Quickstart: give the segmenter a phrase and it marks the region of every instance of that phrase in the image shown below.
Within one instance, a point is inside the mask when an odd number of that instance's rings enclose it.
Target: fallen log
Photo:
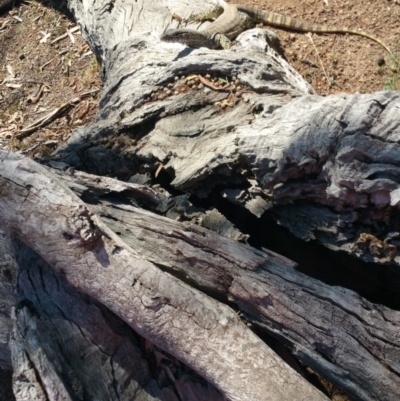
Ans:
[[[152,263],[147,261],[126,244],[79,201],[68,188],[57,183],[47,171],[28,159],[1,151],[0,178],[1,197],[0,204],[1,226],[42,256],[50,265],[81,293],[87,294],[108,308],[141,335],[164,350],[175,356],[221,390],[231,400],[245,400],[295,399],[299,396],[314,400],[325,400],[325,396],[313,387],[287,365],[241,322],[233,310],[199,292],[170,275],[162,272]],[[15,332],[18,367],[22,364],[24,371],[30,362],[41,366],[40,375],[45,392],[67,394],[58,371],[39,355],[37,360],[32,360],[32,353],[36,349],[37,339],[36,324],[24,311],[22,328],[32,324],[35,329],[33,339],[25,338],[22,343],[32,342],[32,351],[25,346],[24,351],[29,353],[29,358],[20,357],[19,337]]]
[[[159,173],[172,178],[160,192],[169,200],[166,190],[185,192],[211,202],[216,193],[258,216],[268,213],[304,240],[316,239],[329,248],[347,252],[363,260],[394,266],[398,265],[398,144],[399,98],[397,93],[384,92],[370,95],[340,95],[323,98],[313,95],[309,85],[269,46],[271,37],[261,30],[244,32],[230,51],[195,50],[159,42],[159,35],[178,22],[170,20],[171,11],[186,16],[216,2],[185,1],[167,2],[68,1],[90,46],[102,63],[104,87],[99,116],[92,124],[74,131],[72,139],[51,158],[50,162],[128,181],[146,175],[153,190],[125,184],[121,188],[109,178],[107,191],[97,181],[97,190],[112,196],[119,191],[118,202],[90,193],[92,206],[81,203],[65,185],[75,179],[55,178],[39,166],[13,154],[2,154],[0,193],[0,226],[38,253],[54,270],[47,268],[30,250],[14,243],[20,277],[13,335],[14,390],[18,397],[79,398],[86,394],[101,399],[119,399],[135,391],[135,399],[185,399],[192,390],[194,399],[297,400],[326,398],[281,361],[230,309],[193,288],[200,289],[235,307],[260,332],[265,331],[286,344],[299,359],[348,393],[355,400],[397,400],[399,392],[399,365],[398,312],[368,302],[347,289],[332,288],[295,272],[293,262],[270,252],[261,252],[192,226],[184,226],[135,208],[119,199],[129,192],[140,192],[142,203],[158,203]],[[131,328],[158,347],[152,354],[165,375],[159,374],[155,385],[140,348],[110,332],[123,328],[136,337]],[[97,304],[98,309],[90,309],[77,321],[66,294],[75,291],[73,305]],[[125,348],[144,373],[135,377],[122,359]],[[75,182],[73,189],[88,196],[85,185],[96,189],[95,182]],[[70,337],[80,343],[70,364],[71,348],[61,347]],[[215,389],[174,361],[175,356],[222,392]],[[229,221],[228,236],[239,239],[246,238]],[[236,86],[231,93],[215,89],[221,80]],[[89,368],[77,375],[77,359],[86,360]],[[9,314],[1,328],[8,337],[10,325]],[[108,316],[95,319],[94,330],[89,323],[91,314]],[[63,296],[55,302],[57,288],[63,287]],[[47,307],[54,302],[57,313]],[[108,334],[113,346],[107,347]],[[104,330],[106,336],[95,337]]]
[[[122,202],[118,181],[114,186],[109,178],[105,184],[93,176],[82,174],[71,177],[63,174],[72,189],[80,188],[82,198],[85,192],[100,194],[91,198],[92,209],[115,232],[144,258],[166,271],[184,280],[192,286],[234,304],[245,319],[284,343],[297,358],[347,393],[355,400],[391,400],[396,398],[400,388],[400,344],[398,338],[400,322],[400,313],[367,301],[354,292],[338,287],[331,287],[297,272],[293,262],[269,251],[260,251],[218,236],[197,226],[187,225],[157,216]],[[132,196],[139,200],[143,196]],[[154,252],[154,243],[158,250]]]
[[[383,307],[374,305],[345,289],[329,287],[296,271],[292,262],[273,253],[259,251],[196,226],[183,224],[128,205],[133,199],[137,201],[147,199],[151,204],[160,201],[155,192],[142,186],[120,183],[115,180],[77,173],[76,177],[63,174],[69,186],[77,191],[81,197],[86,198],[89,192],[92,205],[88,206],[92,212],[96,212],[111,229],[143,259],[183,280],[190,285],[235,305],[241,315],[260,329],[273,335],[287,345],[296,357],[345,391],[357,400],[381,399],[390,400],[395,398],[399,388],[399,347],[397,336],[400,320],[400,314]],[[103,290],[108,294],[113,293],[113,283],[111,287]],[[33,172],[33,162],[28,162],[29,170]],[[126,198],[126,203],[122,204],[121,192]],[[40,203],[36,197],[36,207],[40,210]],[[28,167],[11,169],[27,171]],[[96,293],[96,298],[102,300],[100,294]],[[31,186],[32,180],[24,178]],[[63,276],[69,277],[63,269]]]

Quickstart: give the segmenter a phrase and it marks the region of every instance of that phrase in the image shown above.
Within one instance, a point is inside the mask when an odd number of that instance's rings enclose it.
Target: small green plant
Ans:
[[[16,26],[15,32],[17,35],[21,35],[27,32],[29,24],[24,21],[20,23]]]
[[[400,40],[396,40],[395,49],[385,70],[386,75],[387,75],[386,79],[385,90],[400,90]]]
[[[7,111],[9,115],[13,115],[14,113],[18,111],[19,107],[19,103],[14,103],[9,106]]]
[[[49,12],[46,10],[42,15],[42,21],[45,21],[43,22],[48,23],[54,21],[55,17],[54,13],[50,12]]]
[[[385,90],[400,90],[400,79],[398,74],[387,78],[385,86]]]
[[[61,26],[57,26],[54,30],[51,35],[52,39],[56,38],[60,36],[65,33],[65,31],[64,27],[60,25]]]

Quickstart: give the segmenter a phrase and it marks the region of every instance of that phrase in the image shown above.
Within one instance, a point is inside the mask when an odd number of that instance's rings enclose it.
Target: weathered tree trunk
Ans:
[[[202,211],[189,205],[185,196],[173,199],[165,190],[75,172],[75,176],[48,170],[22,157],[0,152],[0,225],[6,232],[0,243],[9,256],[0,259],[2,271],[0,291],[5,294],[0,322],[0,363],[11,364],[7,346],[13,321],[11,342],[14,389],[18,400],[98,399],[171,400],[323,400],[327,398],[287,365],[239,319],[242,315],[261,336],[266,332],[283,342],[299,360],[348,393],[355,400],[397,400],[400,393],[400,313],[374,304],[345,289],[328,286],[297,272],[292,261],[268,251],[260,251],[234,241],[246,237],[215,210]],[[269,36],[259,29],[243,33],[231,51],[195,50],[159,42],[159,36],[171,22],[171,12],[184,16],[211,6],[213,1],[68,1],[88,41],[102,63],[104,88],[98,120],[78,131],[49,164],[54,167],[70,167],[138,182],[147,174],[147,184],[154,184],[161,168],[173,178],[168,188],[207,198],[214,197],[217,189],[226,199],[260,217],[266,211],[302,239],[316,239],[333,250],[343,250],[371,262],[398,265],[398,210],[400,187],[398,180],[400,154],[399,135],[400,99],[397,93],[383,92],[370,95],[341,95],[324,98],[312,95],[310,86],[266,43]],[[223,78],[238,78],[247,91],[225,100],[227,93],[205,89],[190,89],[182,75],[207,73]],[[140,207],[175,217],[183,215],[230,238],[225,238],[203,228],[162,218]],[[168,84],[176,93],[166,96]],[[16,307],[12,321],[11,304]],[[12,247],[8,234],[15,239]],[[16,265],[18,281],[14,283]]]
[[[12,325],[11,317],[12,309],[16,302],[16,298],[14,291],[16,283],[15,279],[16,271],[16,263],[13,254],[11,238],[4,231],[0,230],[0,312],[0,366],[4,368],[12,368],[10,350],[8,345],[9,341],[9,335],[11,331]]]
[[[2,152],[1,178],[2,200],[0,204],[3,225],[14,235],[42,256],[54,269],[83,294],[87,294],[119,316],[138,333],[187,364],[219,388],[232,400],[295,399],[300,394],[310,400],[322,400],[327,399],[291,369],[242,323],[233,310],[197,291],[169,274],[161,272],[156,265],[145,260],[109,229],[63,186],[56,184],[43,168],[35,167],[32,161]],[[39,329],[40,325],[27,305],[18,313],[16,321],[13,364],[25,371],[30,362],[38,366],[44,393],[61,393],[63,398],[69,399],[71,388],[57,380],[60,375],[56,368],[61,365],[65,374],[65,366],[56,352],[52,342],[52,337]],[[22,293],[32,284],[33,277],[22,285]],[[46,350],[38,349],[38,341],[46,345]],[[25,393],[25,378],[19,384],[24,388],[20,393]],[[25,294],[26,299],[34,303],[33,297]]]

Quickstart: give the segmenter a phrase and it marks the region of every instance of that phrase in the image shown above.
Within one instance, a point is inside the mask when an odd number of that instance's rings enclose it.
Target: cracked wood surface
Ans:
[[[142,258],[191,285],[221,299],[229,299],[246,319],[263,331],[274,336],[287,345],[296,357],[342,389],[355,400],[365,401],[374,400],[388,401],[396,399],[400,387],[399,372],[400,349],[398,337],[400,322],[400,314],[385,307],[372,304],[351,291],[337,287],[331,287],[305,276],[293,269],[293,262],[274,253],[258,251],[250,247],[222,237],[200,227],[176,222],[132,206],[132,200],[147,201],[149,205],[158,206],[162,198],[153,190],[142,185],[124,183],[105,177],[101,178],[79,172],[73,175],[58,172],[59,177],[82,198],[90,199],[89,209],[97,214],[127,244]],[[31,271],[31,280],[46,281],[37,279]],[[27,298],[31,300],[35,296],[30,294]],[[48,291],[36,290],[41,293]]]
[[[104,87],[99,118],[89,126],[75,130],[73,137],[57,156],[72,166],[98,174],[117,174],[122,171],[134,174],[144,168],[152,174],[161,164],[172,178],[172,187],[206,198],[212,189],[222,185],[223,197],[260,217],[267,209],[274,218],[297,236],[306,240],[316,240],[333,250],[341,250],[369,262],[398,265],[400,259],[398,255],[400,223],[397,217],[399,205],[399,144],[400,98],[397,92],[381,92],[373,94],[343,94],[326,97],[314,96],[310,87],[284,59],[271,49],[271,37],[263,30],[257,29],[244,32],[230,51],[191,49],[182,45],[161,43],[159,37],[167,29],[177,27],[177,21],[170,18],[173,12],[186,18],[190,13],[204,11],[217,2],[211,1],[162,1],[114,2],[112,7],[108,2],[89,1],[84,3],[71,0],[70,4],[89,43],[103,62]],[[174,81],[175,76],[214,73],[221,77],[237,77],[246,89],[242,101],[223,110],[214,105],[228,95],[211,91],[190,91],[155,101],[146,101],[152,93]],[[113,150],[114,137],[119,134],[125,138],[126,146],[117,152]]]
[[[15,324],[12,343],[14,372],[14,391],[18,401],[47,400],[58,400],[62,394],[64,400],[92,399],[104,401],[153,401],[157,400],[174,401],[188,400],[192,397],[199,399],[221,401],[225,399],[214,387],[179,363],[171,356],[162,352],[149,342],[143,347],[140,339],[130,327],[97,301],[78,291],[68,283],[66,279],[49,266],[36,254],[23,244],[16,240],[14,247],[20,268],[18,283],[20,295],[25,301],[16,311]]]
[[[172,11],[185,16],[209,7],[214,1],[81,1],[69,0],[70,5],[91,47],[102,62],[104,89],[98,119],[87,127],[76,130],[69,143],[57,153],[58,158],[77,168],[113,176],[134,174],[144,170],[153,174],[161,165],[173,178],[172,187],[204,197],[216,186],[223,185],[223,196],[259,216],[268,209],[279,222],[304,239],[316,239],[331,248],[348,252],[365,260],[398,265],[398,171],[399,97],[397,93],[384,92],[371,95],[339,95],[323,98],[311,95],[312,89],[292,68],[269,47],[271,37],[261,30],[245,31],[231,51],[192,50],[178,45],[162,45],[158,37],[167,28],[177,24],[169,19]],[[13,228],[75,287],[103,303],[144,336],[180,358],[234,399],[325,399],[300,380],[306,391],[318,395],[310,396],[283,381],[299,379],[291,373],[272,374],[268,367],[285,366],[278,358],[271,363],[269,349],[242,326],[234,313],[165,273],[160,275],[158,270],[115,236],[83,206],[74,210],[75,201],[65,186],[50,195],[51,182],[33,187],[34,178],[13,189],[26,201],[21,207],[34,207],[32,199],[48,195],[48,203],[37,207],[37,214],[23,211],[16,215]],[[287,285],[264,272],[261,277],[250,269],[245,277],[230,282],[231,275],[216,281],[218,291],[230,290],[229,295],[254,323],[289,344],[297,355],[314,367],[330,369],[330,378],[361,400],[394,400],[398,393],[398,317],[395,312],[367,303],[350,292],[321,287],[311,280],[295,282],[306,292],[294,290],[285,298]],[[243,96],[244,100],[223,111],[214,106],[227,94],[202,91],[184,93],[158,101],[147,102],[149,95],[181,75],[208,73],[238,78],[251,91]],[[19,351],[34,353],[38,332],[30,308],[20,308],[15,329],[16,365],[41,372],[53,369],[46,360],[40,368],[28,364],[40,364],[42,359],[29,358]],[[247,359],[241,362],[249,381],[231,371],[236,333],[247,344],[242,350]],[[195,328],[201,330],[199,346],[192,349],[186,342],[181,348],[183,327],[173,327],[173,318],[188,325],[185,336]],[[353,370],[360,365],[378,371],[371,375],[361,372],[356,385],[352,379]],[[300,333],[304,325],[301,313],[310,312],[310,302],[317,303],[316,312],[306,324],[307,331]],[[174,240],[192,245],[195,234],[185,235],[176,228]],[[218,337],[210,335],[209,323],[229,344],[215,357],[220,345]],[[213,285],[192,269],[190,273],[207,289]],[[48,232],[47,243],[41,243],[38,224],[49,219],[40,229]],[[225,336],[224,316],[232,325],[233,337]],[[380,358],[390,361],[390,373],[381,370]],[[31,166],[11,174],[23,173],[38,178]],[[128,145],[121,150],[114,146],[116,135]],[[259,370],[248,369],[258,357],[263,365]],[[367,350],[377,343],[382,350],[371,356]],[[61,226],[53,225],[57,213],[65,217]],[[293,329],[290,333],[281,330],[288,320]],[[20,396],[30,387],[21,381]],[[33,336],[25,339],[18,335],[25,330]],[[15,205],[9,202],[3,210],[10,212]],[[318,311],[327,313],[331,319],[322,318]],[[357,363],[352,366],[352,354],[357,354]],[[106,269],[116,263],[121,270]],[[189,253],[188,261],[198,260]],[[350,345],[343,352],[342,343]],[[68,397],[66,388],[59,391]],[[248,288],[254,289],[250,298]]]
[[[292,261],[268,251],[264,252],[236,243],[197,226],[183,224],[154,214],[122,202],[119,196],[113,200],[108,192],[107,199],[101,195],[91,202],[96,204],[90,207],[105,223],[144,258],[154,263],[163,270],[183,279],[191,285],[233,302],[243,315],[260,329],[276,337],[289,347],[294,355],[317,372],[342,389],[355,400],[365,401],[380,400],[395,400],[400,391],[400,313],[381,306],[372,304],[355,293],[344,288],[329,286],[296,271]],[[99,193],[104,186],[93,176],[92,181],[86,173],[77,178],[63,175],[72,187],[86,188],[86,191]],[[107,189],[113,188],[109,180]],[[114,182],[118,192],[118,181]]]
[[[309,399],[314,401],[328,399],[287,365],[242,323],[234,311],[166,273],[161,272],[154,264],[144,259],[109,229],[64,185],[56,181],[45,169],[29,159],[1,151],[0,172],[0,224],[38,253],[75,288],[102,303],[140,334],[191,367],[219,389],[231,400],[266,400]]]

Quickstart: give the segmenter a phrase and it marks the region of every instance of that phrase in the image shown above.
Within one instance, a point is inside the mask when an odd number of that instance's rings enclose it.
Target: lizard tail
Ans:
[[[318,33],[335,33],[344,34],[346,33],[360,36],[368,38],[379,44],[391,55],[393,55],[391,51],[381,40],[366,32],[347,28],[345,27],[330,27],[326,25],[311,24],[280,14],[258,10],[250,6],[237,6],[238,10],[247,14],[256,22],[298,31]]]

